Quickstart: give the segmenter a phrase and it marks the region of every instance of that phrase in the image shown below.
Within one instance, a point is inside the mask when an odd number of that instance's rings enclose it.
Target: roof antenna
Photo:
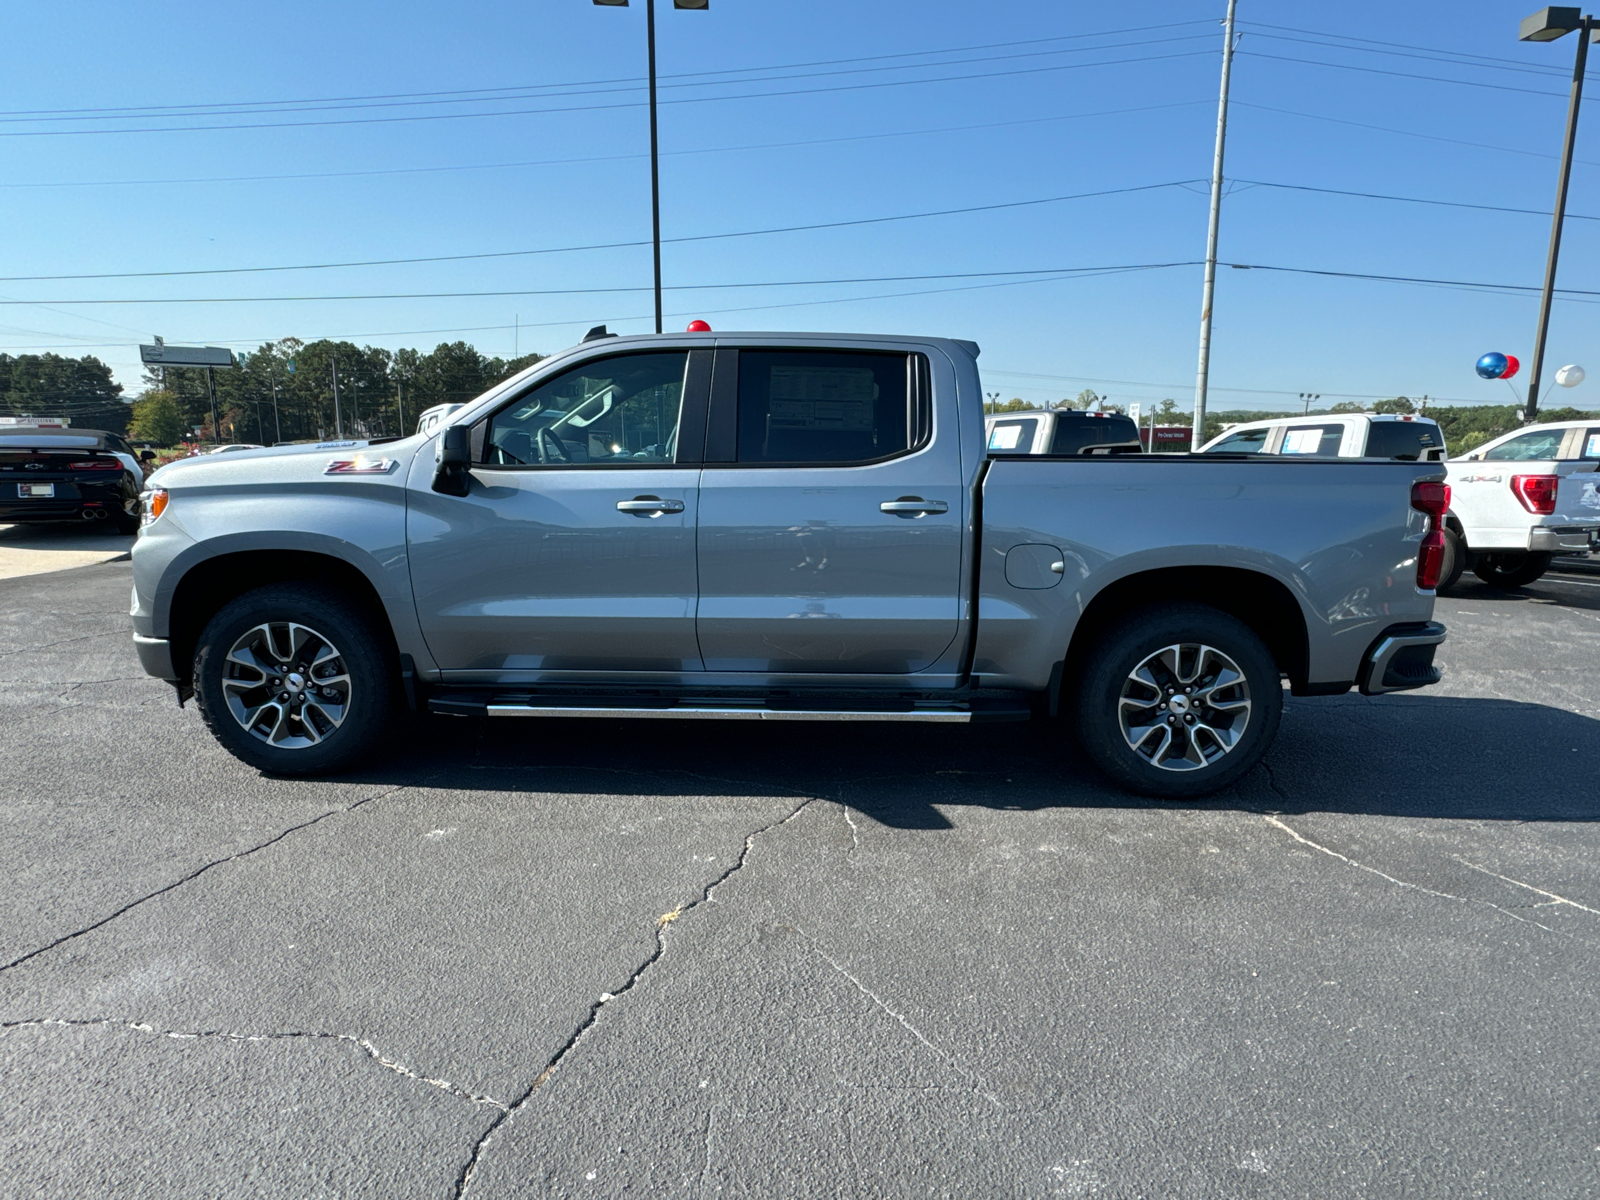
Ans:
[[[581,340],[580,344],[595,340],[618,336],[616,334],[608,332],[606,325],[602,324],[594,327],[587,332]]]

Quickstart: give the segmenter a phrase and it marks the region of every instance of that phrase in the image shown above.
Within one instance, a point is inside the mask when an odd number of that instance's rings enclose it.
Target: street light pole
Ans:
[[[1205,268],[1198,371],[1190,450],[1195,451],[1204,441],[1204,426],[1209,374],[1209,361],[1216,268],[1231,65],[1235,43],[1234,26],[1237,0],[1229,0],[1225,26],[1225,35],[1211,193],[1208,238]]]
[[[659,167],[658,140],[654,0],[646,0],[647,16],[647,41],[651,177],[655,332],[659,335],[663,330],[659,196]]]
[[[652,219],[652,247],[653,251],[655,330],[659,335],[663,330],[663,321],[659,184],[659,167],[654,0],[646,0],[647,45]],[[710,0],[674,0],[674,8],[690,10],[707,10]],[[627,7],[630,0],[592,0],[596,6],[615,7]]]
[[[1525,19],[1519,31],[1520,41],[1552,41],[1575,29],[1579,33],[1563,150],[1536,335],[1527,384],[1523,416],[1525,424],[1536,422],[1543,361],[1553,294],[1581,100],[1588,45],[1598,22],[1593,16],[1583,15],[1578,7],[1549,7]]]

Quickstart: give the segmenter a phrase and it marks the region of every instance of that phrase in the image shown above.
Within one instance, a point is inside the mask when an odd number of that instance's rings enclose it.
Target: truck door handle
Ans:
[[[650,495],[642,495],[630,500],[617,501],[616,507],[618,511],[646,518],[657,517],[665,513],[682,513],[686,505],[680,500],[668,499],[664,500]]]
[[[909,518],[916,518],[930,514],[942,514],[948,511],[948,502],[935,500],[930,501],[914,496],[904,496],[895,500],[881,503],[879,507],[882,513]]]

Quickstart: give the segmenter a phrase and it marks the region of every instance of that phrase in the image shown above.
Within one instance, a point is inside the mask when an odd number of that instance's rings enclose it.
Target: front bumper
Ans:
[[[133,639],[136,652],[143,668],[147,674],[171,682],[177,682],[181,677],[173,663],[170,641],[168,639],[148,637],[135,634]]]
[[[1594,525],[1579,525],[1534,527],[1530,532],[1528,549],[1533,552],[1545,552],[1566,554],[1590,552],[1600,547],[1600,524]]]
[[[1440,669],[1433,664],[1435,649],[1446,640],[1447,629],[1439,622],[1428,622],[1391,626],[1376,641],[1364,659],[1359,684],[1361,693],[1369,696],[1429,686],[1438,683],[1442,677]]]

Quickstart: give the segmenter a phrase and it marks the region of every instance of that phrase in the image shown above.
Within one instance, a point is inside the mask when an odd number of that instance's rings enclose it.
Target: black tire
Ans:
[[[1165,603],[1136,610],[1103,634],[1075,681],[1072,709],[1080,742],[1092,761],[1113,780],[1132,791],[1165,799],[1189,799],[1230,786],[1257,764],[1276,735],[1283,704],[1280,671],[1261,639],[1241,621],[1209,606],[1192,603]],[[1200,701],[1194,713],[1183,715],[1173,710],[1190,707],[1189,695],[1208,689],[1225,712]],[[1124,699],[1142,701],[1155,691],[1155,704],[1127,710],[1131,733],[1123,730]],[[1175,673],[1156,658],[1179,646]],[[1216,671],[1224,661],[1243,678],[1231,684]],[[1141,669],[1163,686],[1158,690],[1132,677]],[[1182,695],[1186,675],[1193,692]],[[1211,650],[1209,659],[1190,647]],[[1191,735],[1186,716],[1196,717]],[[1212,678],[1223,678],[1224,684],[1207,683]]]
[[[136,502],[132,512],[122,508],[113,509],[111,513],[111,522],[118,533],[124,535],[132,535],[137,534],[142,519]]]
[[[398,707],[399,673],[391,649],[371,620],[339,590],[315,583],[286,583],[259,588],[231,601],[208,622],[197,644],[193,669],[195,691],[202,718],[218,741],[240,760],[269,774],[290,776],[341,771],[375,748],[391,725]]]
[[[1469,554],[1464,540],[1451,529],[1446,528],[1443,532],[1445,547],[1445,556],[1440,578],[1436,591],[1442,593],[1455,586],[1459,581],[1467,565]]]
[[[1492,587],[1509,589],[1525,586],[1537,580],[1549,569],[1553,555],[1547,552],[1523,552],[1513,551],[1478,555],[1473,567],[1475,575],[1484,583]]]

